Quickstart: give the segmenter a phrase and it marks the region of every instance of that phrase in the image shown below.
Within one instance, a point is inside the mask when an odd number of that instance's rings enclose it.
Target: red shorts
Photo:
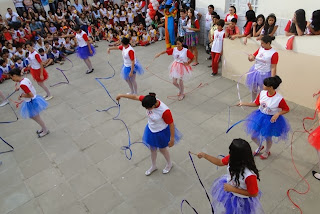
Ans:
[[[38,82],[42,82],[48,79],[48,74],[46,70],[44,68],[43,71],[43,75],[44,79],[42,81],[40,78],[40,69],[35,69],[31,68],[31,74],[34,80]]]

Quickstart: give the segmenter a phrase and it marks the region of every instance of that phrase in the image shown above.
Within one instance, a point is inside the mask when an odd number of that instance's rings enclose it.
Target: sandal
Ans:
[[[184,94],[180,94],[182,95],[179,95],[178,100],[180,101],[184,99],[185,95]]]
[[[264,148],[264,146],[260,146],[262,147],[258,147],[253,153],[253,156],[257,156],[259,153],[260,155],[260,153]]]
[[[37,129],[36,134],[40,135],[39,134],[43,132],[43,130],[38,130]]]
[[[193,63],[192,66],[196,66],[200,63]]]
[[[260,159],[264,160],[268,158],[271,154],[270,152],[264,152],[264,153],[260,155]]]
[[[49,134],[50,133],[49,129],[46,133],[42,132],[39,134],[38,133],[38,138],[41,138]]]

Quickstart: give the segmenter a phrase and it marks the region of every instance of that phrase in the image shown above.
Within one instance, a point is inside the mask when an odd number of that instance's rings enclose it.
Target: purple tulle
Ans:
[[[213,207],[215,212],[215,214],[263,214],[264,212],[261,204],[259,200],[262,194],[260,191],[257,197],[252,197],[244,198],[237,196],[230,192],[226,192],[224,189],[224,184],[227,183],[227,175],[223,175],[214,181],[211,188],[212,202]]]
[[[263,82],[265,78],[271,77],[271,71],[267,72],[259,72],[259,71],[255,69],[255,65],[253,65],[250,69],[247,76],[246,81],[246,86],[252,91],[257,92],[263,90]]]
[[[95,49],[93,45],[89,45],[91,46],[92,54],[90,54],[88,46],[81,47],[77,47],[77,56],[82,59],[86,59],[90,57],[91,57],[96,54],[96,53]]]
[[[280,115],[276,121],[277,122],[271,123],[270,121],[273,115],[269,115],[262,113],[259,109],[252,112],[252,113],[247,116],[245,124],[247,134],[249,134],[256,138],[262,138],[262,140],[267,140],[265,139],[270,138],[274,137],[279,139],[278,140],[273,142],[277,142],[280,140],[286,140],[288,137],[288,133],[290,130],[290,126],[288,122],[284,116]]]

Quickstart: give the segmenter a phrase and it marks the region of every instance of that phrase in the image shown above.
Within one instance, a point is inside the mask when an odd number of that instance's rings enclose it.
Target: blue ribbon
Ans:
[[[206,190],[198,173],[193,160],[190,151],[188,154],[192,164],[197,176],[200,183],[205,192],[207,198],[210,204],[211,208],[212,214],[214,214],[214,209],[211,202],[210,198]],[[186,202],[193,210],[196,214],[198,214],[198,213],[194,207],[186,200],[185,199],[181,201],[180,208],[182,214],[183,214],[182,207],[184,202]]]
[[[103,88],[107,93],[109,97],[114,103],[115,105],[103,110],[97,110],[95,111],[102,112],[106,112],[113,108],[118,108],[118,112],[116,116],[111,119],[116,120],[122,122],[126,129],[128,137],[128,146],[123,146],[122,145],[121,150],[124,150],[125,155],[128,160],[131,160],[133,155],[132,151],[130,147],[134,144],[139,143],[144,143],[142,142],[135,142],[131,143],[131,139],[130,132],[127,125],[126,124],[123,120],[119,118],[120,112],[120,103],[111,97],[110,93],[105,86],[101,81],[101,80],[105,80],[112,79],[115,75],[116,72],[112,65],[111,65],[109,61],[108,62],[109,66],[112,68],[113,72],[113,73],[111,76],[103,78],[95,78],[95,79]],[[129,149],[129,153],[128,155],[128,151]]]
[[[64,72],[65,71],[71,70],[73,67],[74,66],[73,63],[69,58],[65,57],[71,64],[71,68],[70,68],[66,70],[61,69],[59,68],[55,68],[61,72],[66,80],[66,82],[62,81],[52,85],[49,86],[52,87],[53,87],[60,84],[69,84],[69,81],[67,77]]]

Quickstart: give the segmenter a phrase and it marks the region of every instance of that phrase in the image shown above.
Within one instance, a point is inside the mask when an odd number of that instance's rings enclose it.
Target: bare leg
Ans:
[[[198,63],[198,53],[196,45],[194,48],[193,46],[193,50],[195,61],[195,63]]]
[[[172,167],[172,163],[170,159],[170,155],[167,147],[165,148],[159,149],[162,154],[165,158],[167,162],[166,166],[164,170],[170,171],[171,167]]]
[[[180,93],[179,100],[185,99],[183,98],[185,97],[184,90],[184,84],[182,79],[179,79],[179,83]]]
[[[128,84],[131,91],[131,94],[134,94],[134,91],[132,83],[129,77],[126,81]]]
[[[46,96],[49,97],[51,96],[51,94],[49,90],[45,85],[44,82],[37,82],[38,85],[42,88],[44,88],[42,89],[46,92]]]
[[[35,117],[31,118],[32,119],[36,122],[41,126],[41,130],[43,133],[47,133],[48,131],[48,130],[45,124],[41,118],[40,115],[36,115],[38,116],[33,116]]]
[[[255,155],[259,154],[262,149],[263,151],[264,146],[262,146],[262,142],[259,142],[261,141],[257,138],[252,136],[251,139],[257,144],[258,148],[254,151],[254,155]],[[256,137],[256,134],[255,135]]]
[[[133,74],[133,76],[129,78],[131,82],[133,89],[133,94],[137,94],[137,85],[136,78],[136,74]]]
[[[85,59],[84,58],[84,62],[85,62],[87,66],[90,71],[93,69],[92,64],[89,58]]]
[[[320,180],[320,173],[315,171],[313,171],[314,175],[314,177]],[[319,171],[320,169],[320,150],[317,151],[319,159],[319,164],[318,162],[319,166]]]

